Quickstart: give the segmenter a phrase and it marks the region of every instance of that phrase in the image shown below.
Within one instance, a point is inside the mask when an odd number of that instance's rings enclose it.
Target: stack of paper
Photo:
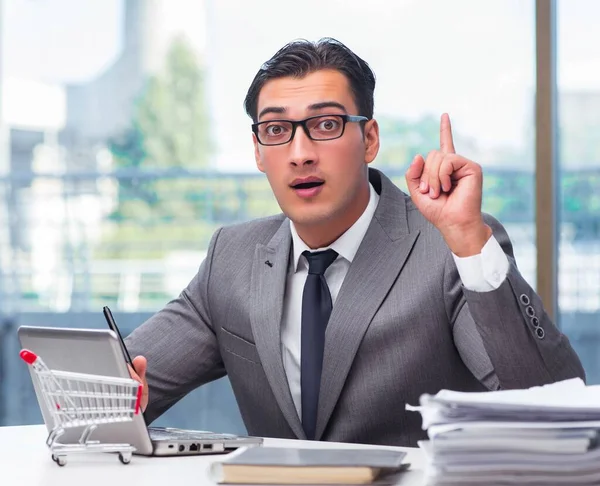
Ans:
[[[587,386],[578,378],[531,389],[473,393],[467,393],[444,390],[435,395],[422,395],[418,408],[407,405],[407,409],[420,412],[423,420],[423,429],[427,430],[429,440],[418,443],[427,457],[428,465],[427,479],[429,484],[600,484],[600,386]]]

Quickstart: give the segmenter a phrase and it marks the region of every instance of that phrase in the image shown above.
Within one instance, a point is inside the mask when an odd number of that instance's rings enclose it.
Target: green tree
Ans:
[[[119,167],[152,168],[197,168],[206,166],[210,148],[210,136],[204,90],[204,77],[195,53],[183,37],[174,40],[167,54],[163,71],[149,78],[137,99],[135,104],[131,129],[117,139],[113,140],[111,147]]]
[[[144,168],[156,167],[195,168],[206,166],[210,147],[210,136],[204,90],[204,78],[195,53],[183,39],[177,39],[172,45],[167,55],[165,68],[162,74],[151,77],[137,105],[133,126],[142,134],[145,156],[140,166]]]
[[[377,165],[383,169],[406,169],[415,155],[420,154],[426,156],[429,151],[435,148],[435,144],[439,137],[439,121],[430,115],[415,121],[400,118],[386,117],[378,118],[380,132],[381,146],[377,161]]]
[[[135,102],[131,127],[108,143],[118,169],[140,171],[140,177],[123,178],[119,181],[118,204],[110,218],[118,225],[111,238],[113,242],[111,256],[127,258],[151,256],[133,243],[141,237],[153,256],[161,255],[171,247],[179,248],[197,244],[199,234],[211,233],[214,225],[206,222],[212,204],[209,184],[185,177],[185,170],[207,167],[211,150],[210,133],[204,88],[204,76],[194,51],[183,38],[175,39],[167,53],[163,70],[148,79]],[[147,174],[155,169],[167,169],[184,172],[167,178],[151,178]]]

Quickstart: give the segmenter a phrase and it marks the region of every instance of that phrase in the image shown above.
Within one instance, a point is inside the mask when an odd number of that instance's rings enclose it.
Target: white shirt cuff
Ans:
[[[472,291],[479,292],[485,292],[495,290],[503,283],[508,272],[509,266],[508,258],[493,235],[492,235],[482,249],[480,254],[462,258],[452,253],[459,275],[465,288]]]

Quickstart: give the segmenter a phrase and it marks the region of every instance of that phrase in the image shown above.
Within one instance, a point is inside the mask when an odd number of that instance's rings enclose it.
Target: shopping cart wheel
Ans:
[[[120,462],[124,464],[128,464],[131,462],[132,454],[133,453],[127,452],[123,453],[119,453],[118,457],[119,457]]]
[[[66,457],[62,456],[60,456],[52,455],[52,460],[61,467],[66,465],[67,462]]]

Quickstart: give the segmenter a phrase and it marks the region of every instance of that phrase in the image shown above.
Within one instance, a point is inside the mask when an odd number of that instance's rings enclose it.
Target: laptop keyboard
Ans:
[[[172,428],[165,428],[167,429],[149,427],[148,429],[151,440],[229,440],[237,438],[239,437],[237,436],[229,434],[220,434],[211,432],[188,430]]]

